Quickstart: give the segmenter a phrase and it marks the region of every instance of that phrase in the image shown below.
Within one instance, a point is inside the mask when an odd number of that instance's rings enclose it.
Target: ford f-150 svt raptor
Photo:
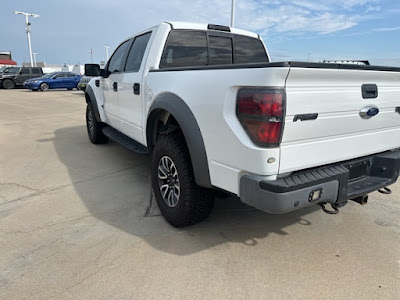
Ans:
[[[153,190],[160,209],[166,220],[175,226],[185,226],[201,221],[209,215],[213,204],[213,188],[237,195],[245,203],[270,213],[285,213],[315,204],[330,204],[335,211],[346,204],[349,199],[362,203],[366,202],[368,193],[375,191],[389,192],[388,186],[397,180],[400,164],[400,68],[338,64],[291,62],[271,62],[267,51],[259,35],[226,26],[172,22],[164,22],[157,26],[141,32],[123,41],[117,48],[103,71],[98,65],[86,64],[86,76],[98,76],[90,81],[85,92],[87,107],[86,115],[88,136],[93,144],[107,143],[109,137],[135,152],[152,155],[151,173]]]

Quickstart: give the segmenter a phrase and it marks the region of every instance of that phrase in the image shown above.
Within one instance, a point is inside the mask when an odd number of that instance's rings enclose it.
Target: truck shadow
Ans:
[[[239,199],[234,197],[217,198],[213,212],[208,219],[197,225],[181,229],[174,228],[167,223],[159,213],[152,195],[150,185],[150,158],[132,153],[114,142],[104,145],[92,145],[88,140],[85,126],[76,126],[55,130],[55,138],[39,140],[37,142],[52,142],[60,160],[68,170],[74,189],[91,215],[101,221],[130,234],[141,238],[156,249],[176,255],[187,255],[227,243],[239,243],[249,246],[257,246],[257,239],[267,238],[270,234],[286,235],[285,228],[293,224],[307,226],[312,224],[307,220],[306,215],[317,210],[317,206],[310,207],[299,211],[283,215],[272,215],[256,210],[241,203]]]

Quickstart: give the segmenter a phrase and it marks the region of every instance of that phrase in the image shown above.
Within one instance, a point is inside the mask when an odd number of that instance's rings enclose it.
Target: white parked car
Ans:
[[[209,215],[213,204],[213,188],[237,195],[243,202],[270,213],[285,213],[315,204],[331,204],[335,211],[352,199],[362,204],[366,203],[368,193],[378,190],[389,192],[386,187],[397,180],[400,166],[400,68],[353,65],[297,62],[271,62],[267,51],[259,35],[238,29],[215,25],[170,22],[164,22],[157,26],[143,31],[123,41],[116,50],[102,71],[98,65],[86,65],[86,75],[97,77],[90,81],[85,92],[87,104],[87,129],[90,140],[95,144],[107,143],[109,137],[135,152],[152,155],[152,183],[157,202],[164,217],[174,226],[185,226],[201,221]]]

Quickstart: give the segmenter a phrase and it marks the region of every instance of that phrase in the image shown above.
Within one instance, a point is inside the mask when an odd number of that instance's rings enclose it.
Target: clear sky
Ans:
[[[55,64],[73,64],[90,62],[89,50],[93,49],[94,63],[105,59],[105,45],[110,46],[110,54],[121,40],[140,31],[164,21],[185,21],[230,25],[231,0],[67,0],[48,1],[40,0],[1,0],[0,11],[0,51],[12,50],[13,57],[19,64],[29,61],[29,57],[23,16],[12,14],[16,10],[38,14],[40,18],[31,18],[33,51],[38,53],[37,60]],[[325,59],[366,59],[376,65],[387,65],[400,66],[400,0],[268,0],[236,0],[235,27],[257,32],[262,36],[274,61],[293,60],[307,60],[309,51],[311,61],[321,61]]]

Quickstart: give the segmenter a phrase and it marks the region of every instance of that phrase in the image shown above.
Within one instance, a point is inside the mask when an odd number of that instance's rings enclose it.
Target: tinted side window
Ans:
[[[263,63],[268,62],[268,58],[265,50],[263,46],[261,41],[257,39],[245,36],[235,35],[235,63]]]
[[[197,66],[203,66],[208,64],[207,38],[205,32],[176,30],[170,33],[167,41],[160,64],[160,67],[174,67]]]
[[[67,73],[66,72],[65,77],[72,78],[70,77],[74,77],[77,75],[73,73]]]
[[[151,35],[151,32],[150,32],[137,37],[136,37],[133,43],[129,53],[127,59],[125,70],[127,72],[135,72],[139,71],[144,54],[149,40]]]
[[[20,72],[21,75],[25,75],[30,74],[30,72],[28,68],[22,68]]]
[[[40,69],[36,68],[33,68],[32,70],[32,74],[41,74],[41,73]]]
[[[129,40],[119,46],[119,47],[114,53],[110,60],[108,67],[108,72],[112,73],[115,72],[121,72],[122,70],[125,56],[128,49],[129,44]]]
[[[209,63],[210,65],[221,64],[232,64],[233,62],[232,39],[228,37],[223,37],[209,36],[209,54],[210,58]]]

